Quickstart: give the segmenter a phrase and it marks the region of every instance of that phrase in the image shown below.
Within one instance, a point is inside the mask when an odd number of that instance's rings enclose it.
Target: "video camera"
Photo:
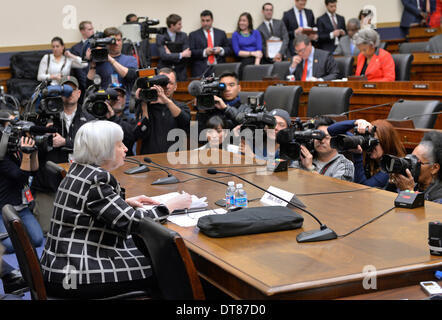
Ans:
[[[153,102],[158,100],[158,91],[153,88],[154,84],[162,87],[166,87],[169,82],[168,76],[164,75],[155,75],[153,76],[141,77],[136,80],[136,87],[141,89],[139,95],[140,99],[146,102]]]
[[[141,37],[144,41],[144,39],[149,39],[151,33],[152,34],[165,34],[167,29],[167,28],[163,27],[159,28],[153,28],[150,26],[154,26],[159,24],[160,23],[158,19],[150,19],[147,17],[138,17],[137,22],[140,24],[141,28]]]
[[[5,110],[9,112],[15,114],[13,115],[18,116],[19,114],[20,103],[19,102],[13,95],[6,94],[3,86],[0,86],[0,110]]]
[[[355,128],[355,135],[351,136],[344,134],[340,134],[334,137],[332,137],[330,143],[331,147],[338,150],[338,152],[342,152],[357,148],[359,145],[365,151],[372,152],[379,143],[379,139],[375,138],[374,136],[376,129],[374,125],[372,129],[373,130],[369,131],[367,126],[365,133],[361,135]]]
[[[241,130],[247,129],[248,128],[253,130],[258,129],[263,129],[267,126],[268,128],[272,129],[276,127],[276,121],[275,117],[268,112],[265,107],[263,100],[263,93],[256,96],[250,96],[247,98],[250,109],[246,112],[238,113],[235,119],[236,122],[242,125]]]
[[[323,131],[314,128],[314,122],[309,122],[303,123],[298,117],[295,121],[294,125],[293,125],[286,129],[281,130],[277,133],[276,140],[279,145],[280,143],[280,155],[281,159],[288,160],[299,160],[301,153],[301,145],[304,145],[313,155],[314,151],[314,140],[318,140],[320,141],[324,139],[326,135]]]
[[[116,39],[113,37],[105,37],[103,33],[101,32],[97,32],[88,40],[91,50],[91,60],[95,62],[103,62],[108,61],[108,57],[109,51],[108,53],[107,45],[114,44],[116,44]]]
[[[107,90],[100,89],[90,94],[87,98],[84,104],[84,107],[86,111],[98,119],[105,119],[108,112],[108,108],[105,102],[109,100],[117,100],[118,96],[118,92],[114,89],[110,88],[105,89]]]
[[[403,175],[407,177],[406,169],[409,169],[415,181],[417,182],[419,177],[421,168],[421,164],[418,158],[415,155],[409,154],[402,158],[391,155],[383,155],[380,162],[381,170],[387,173],[394,173]]]
[[[39,151],[48,152],[52,150],[53,146],[53,134],[57,131],[53,128],[48,128],[40,126],[37,126],[32,122],[20,120],[0,119],[3,122],[10,122],[9,126],[0,125],[0,132],[1,136],[0,141],[0,160],[3,160],[6,153],[13,153],[20,150],[24,153],[31,153],[38,149]],[[25,136],[31,136],[35,142],[35,146],[31,148],[28,147],[24,148],[20,148],[20,139]]]
[[[208,77],[201,80],[194,80],[189,84],[188,89],[189,94],[197,98],[197,103],[198,109],[202,111],[204,110],[206,111],[215,109],[215,103],[214,96],[220,96],[225,89],[226,89],[226,85],[224,83],[220,83],[219,78],[213,77]]]

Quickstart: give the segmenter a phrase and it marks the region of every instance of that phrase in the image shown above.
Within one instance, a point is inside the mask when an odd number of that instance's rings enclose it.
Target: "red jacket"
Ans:
[[[393,59],[390,53],[380,48],[375,51],[375,53],[367,67],[365,74],[368,81],[395,81],[395,64]],[[357,60],[356,75],[358,76],[360,75],[366,59],[364,55],[360,53]]]

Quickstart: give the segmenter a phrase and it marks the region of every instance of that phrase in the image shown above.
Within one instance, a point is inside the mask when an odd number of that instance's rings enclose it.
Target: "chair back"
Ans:
[[[409,117],[413,122],[415,128],[419,128],[430,129],[434,128],[434,125],[438,115],[430,115],[433,113],[442,111],[442,103],[438,100],[425,100],[419,101],[409,100],[405,100],[401,102],[396,102],[392,107],[388,116],[387,119],[392,120],[408,120],[404,118]]]
[[[291,62],[289,61],[282,61],[280,62],[275,62],[273,65],[272,76],[277,77],[281,80],[287,80],[287,76],[291,73],[289,73],[289,69]]]
[[[178,233],[167,228],[149,218],[144,218],[140,220],[138,237],[141,238],[146,247],[151,259],[153,272],[156,278],[163,298],[169,300],[186,300],[193,299],[200,300],[205,299],[205,297],[199,277],[188,250],[182,238]]]
[[[404,54],[408,53],[421,52],[429,52],[429,45],[428,41],[424,41],[426,42],[405,42],[400,44],[399,47],[399,53]]]
[[[350,100],[351,96],[353,92],[352,88],[348,87],[312,87],[309,94],[307,112],[307,117],[313,117],[322,115],[335,114],[340,114],[349,110]]]
[[[261,65],[248,65],[244,66],[242,74],[242,81],[260,81],[264,78],[270,77],[272,75],[273,65],[274,64],[263,64]]]
[[[299,101],[303,90],[301,86],[268,86],[264,94],[264,101],[266,105],[266,109],[269,111],[278,108],[286,110],[290,116],[295,117],[298,115]]]
[[[215,75],[215,77],[219,77],[221,75],[226,72],[235,72],[239,77],[240,68],[241,64],[240,62],[237,62],[233,63],[222,63],[213,65],[213,71]]]
[[[414,56],[411,54],[392,54],[392,57],[395,63],[396,82],[397,81],[410,81],[411,66]]]
[[[40,263],[35,249],[32,245],[25,227],[16,210],[10,205],[5,205],[2,210],[2,216],[4,224],[7,230],[15,251],[19,265],[20,270],[24,279],[28,285],[30,289],[31,298],[34,300],[46,300],[47,296],[42,273]]]
[[[348,56],[343,56],[341,57],[336,57],[334,58],[337,64],[338,68],[340,72],[340,77],[343,78],[347,77],[353,74],[353,70],[354,58],[353,56],[346,57]]]

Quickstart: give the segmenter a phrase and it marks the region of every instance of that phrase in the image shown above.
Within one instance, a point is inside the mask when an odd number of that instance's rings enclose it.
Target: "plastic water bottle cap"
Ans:
[[[243,185],[241,184],[237,184],[236,186],[238,189],[243,188]]]
[[[234,181],[229,181],[228,184],[228,186],[234,186],[235,185]]]

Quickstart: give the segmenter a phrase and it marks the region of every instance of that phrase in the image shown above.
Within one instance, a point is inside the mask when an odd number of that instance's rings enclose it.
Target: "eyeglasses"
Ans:
[[[304,53],[307,48],[308,47],[304,47],[304,48],[299,50],[295,50],[295,53],[299,55],[300,54]]]

